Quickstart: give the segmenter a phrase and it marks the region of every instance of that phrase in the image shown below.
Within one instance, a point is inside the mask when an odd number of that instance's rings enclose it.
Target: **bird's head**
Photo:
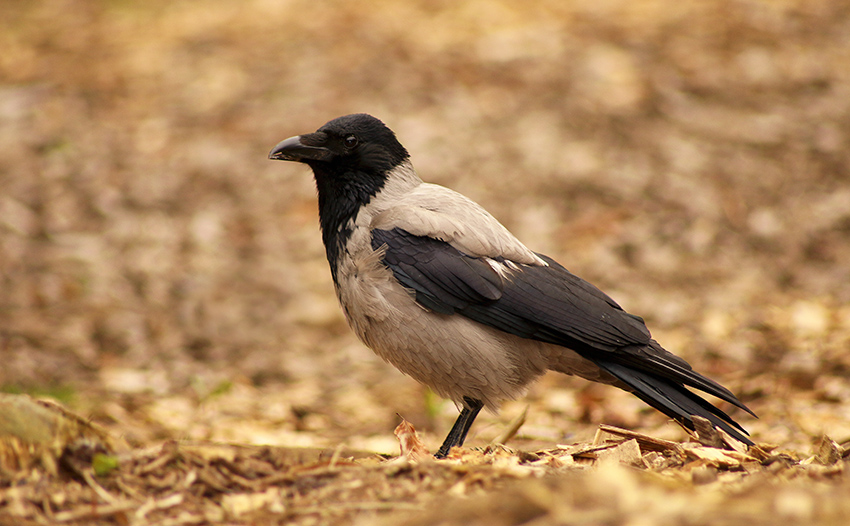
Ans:
[[[353,114],[337,118],[325,124],[315,132],[292,137],[277,144],[268,155],[270,159],[302,162],[310,166],[318,179],[332,179],[323,183],[332,183],[334,178],[339,183],[354,176],[364,181],[373,179],[377,182],[384,177],[394,168],[402,164],[409,158],[409,154],[399,142],[393,132],[380,120],[367,114]]]
[[[344,243],[350,233],[350,223],[364,206],[368,206],[374,197],[389,184],[417,184],[418,179],[409,162],[409,154],[396,138],[394,133],[378,119],[366,114],[352,114],[329,121],[315,132],[292,137],[277,144],[269,155],[270,159],[303,162],[311,167],[317,184],[320,222],[329,260],[334,262],[340,244]]]

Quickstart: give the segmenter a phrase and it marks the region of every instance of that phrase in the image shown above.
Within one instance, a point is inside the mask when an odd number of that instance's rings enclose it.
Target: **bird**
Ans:
[[[653,339],[643,319],[627,312],[609,296],[546,255],[530,250],[480,205],[456,191],[420,180],[408,152],[392,130],[377,118],[361,112],[334,118],[315,131],[285,139],[272,148],[268,159],[300,162],[312,169],[317,189],[319,224],[335,292],[348,323],[361,341],[385,361],[458,405],[460,413],[435,456],[444,459],[453,447],[462,445],[481,408],[497,411],[500,403],[521,396],[529,383],[551,370],[624,389],[688,429],[694,430],[694,416],[702,417],[744,444],[753,445],[746,430],[722,410],[693,391],[708,393],[755,416],[729,389],[693,370],[689,363],[665,349]]]

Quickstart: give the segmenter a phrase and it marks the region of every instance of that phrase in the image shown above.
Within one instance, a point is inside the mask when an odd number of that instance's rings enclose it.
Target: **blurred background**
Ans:
[[[454,407],[383,363],[353,337],[338,309],[318,230],[315,190],[309,168],[265,159],[275,143],[349,112],[371,112],[396,131],[423,179],[451,187],[480,202],[531,248],[548,254],[646,320],[656,340],[735,392],[761,416],[759,421],[734,412],[757,440],[799,448],[824,431],[839,441],[850,437],[850,4],[843,0],[349,1],[49,1],[0,3],[0,389],[56,397],[137,444],[170,437],[288,445],[346,445],[394,453],[397,412],[415,424],[435,448],[457,414]],[[628,394],[551,373],[498,415],[481,416],[468,444],[488,442],[530,404],[517,446],[529,447],[588,439],[601,422],[680,440],[684,432]]]

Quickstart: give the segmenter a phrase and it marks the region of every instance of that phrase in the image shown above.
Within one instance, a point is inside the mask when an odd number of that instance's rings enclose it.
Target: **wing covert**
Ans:
[[[539,255],[549,266],[505,265],[505,273],[498,273],[486,259],[466,255],[446,242],[422,236],[417,236],[398,228],[387,230],[373,229],[372,247],[376,250],[384,246],[383,262],[401,283],[415,292],[417,303],[443,314],[460,314],[479,322],[519,336],[566,346],[578,351],[612,351],[630,345],[649,343],[650,335],[642,320],[623,311],[617,303],[594,286],[572,274],[549,257]],[[492,258],[499,264],[506,263],[502,258]]]

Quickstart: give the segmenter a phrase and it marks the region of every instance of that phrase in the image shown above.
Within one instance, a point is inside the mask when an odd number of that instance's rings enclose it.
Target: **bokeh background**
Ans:
[[[737,393],[761,418],[735,413],[758,440],[808,450],[810,438],[825,432],[837,440],[850,438],[850,4],[843,0],[347,1],[48,1],[0,3],[0,385],[4,390],[54,396],[139,445],[164,438],[198,438],[260,444],[348,446],[393,453],[398,412],[416,425],[434,448],[455,418],[455,408],[380,361],[351,335],[337,306],[319,235],[313,181],[306,166],[267,161],[267,153],[280,139],[310,131],[342,113],[369,112],[394,128],[424,179],[454,188],[481,203],[533,249],[547,253],[645,319],[658,341]],[[684,432],[628,394],[551,374],[498,414],[481,416],[469,444],[488,442],[530,404],[517,445],[566,443],[591,437],[597,423],[608,423],[680,440]]]

